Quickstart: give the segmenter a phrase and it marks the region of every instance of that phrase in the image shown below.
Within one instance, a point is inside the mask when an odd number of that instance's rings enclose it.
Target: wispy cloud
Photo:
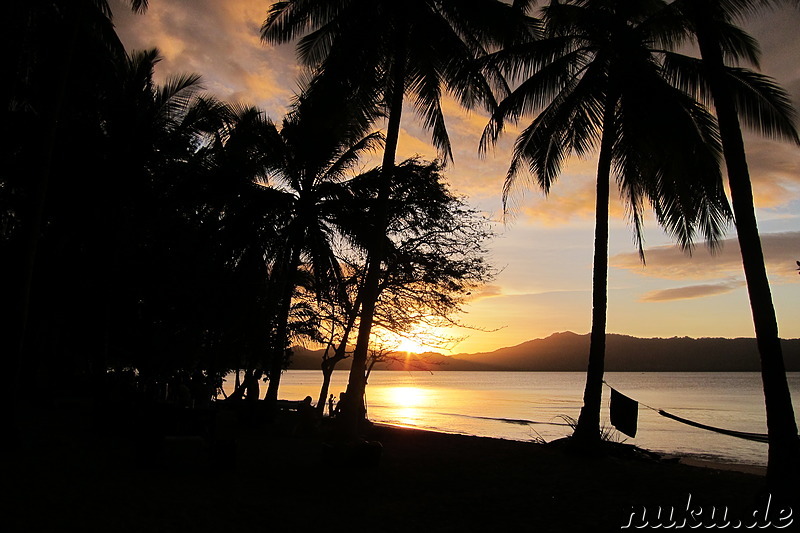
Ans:
[[[504,295],[501,285],[487,284],[474,291],[470,296],[470,301],[474,302],[480,300]]]
[[[647,266],[642,266],[636,253],[619,254],[610,258],[610,266],[628,270],[646,276],[674,280],[694,279],[699,280],[738,276],[742,274],[741,257],[737,239],[726,239],[717,253],[711,254],[703,250],[697,250],[691,257],[682,252],[675,246],[662,246],[646,249]],[[800,256],[800,232],[762,234],[761,239],[767,268],[770,274],[780,277],[787,281],[796,281],[795,262]]]
[[[800,197],[800,151],[797,147],[790,144],[756,138],[750,138],[747,144],[747,156],[752,180],[755,203],[759,208],[779,208]]]
[[[638,300],[644,302],[658,302],[699,298],[728,293],[745,285],[744,281],[733,281],[728,283],[708,284],[695,285],[659,290],[651,291],[642,295]]]
[[[434,160],[437,156],[436,150],[429,140],[429,134],[422,132],[418,132],[413,129],[409,129],[403,128],[400,132],[400,137],[398,141],[398,157],[403,159],[418,156],[427,160]]]

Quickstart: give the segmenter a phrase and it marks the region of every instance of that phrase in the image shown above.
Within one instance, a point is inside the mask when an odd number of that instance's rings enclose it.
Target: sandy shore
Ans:
[[[196,437],[168,438],[148,461],[142,461],[138,443],[123,432],[98,431],[91,416],[80,412],[41,413],[23,429],[19,449],[4,459],[4,479],[15,489],[8,503],[11,531],[238,531],[618,531],[638,508],[664,506],[685,508],[690,494],[692,505],[724,507],[748,517],[763,499],[764,476],[715,468],[693,466],[677,460],[659,460],[627,446],[589,458],[566,447],[445,434],[376,425],[367,437],[383,444],[379,463],[354,467],[352,458],[330,446],[318,435],[296,437],[265,429],[238,431],[223,454],[210,452],[207,443]]]
[[[766,476],[767,470],[766,466],[746,464],[722,462],[717,462],[701,458],[690,456],[681,456],[677,458],[680,463],[691,466],[721,470],[740,472],[763,477]]]

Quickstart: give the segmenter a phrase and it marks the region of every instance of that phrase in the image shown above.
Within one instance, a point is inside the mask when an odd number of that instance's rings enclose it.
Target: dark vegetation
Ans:
[[[5,125],[10,136],[4,150],[2,247],[7,271],[3,286],[10,302],[4,348],[13,356],[16,393],[21,395],[33,381],[52,396],[91,394],[108,380],[135,380],[140,393],[154,400],[174,399],[183,385],[204,391],[192,401],[204,404],[216,397],[221,378],[233,370],[243,376],[238,396],[254,398],[267,381],[265,398],[275,404],[281,373],[291,361],[291,344],[313,342],[345,347],[360,323],[369,248],[379,234],[384,257],[378,275],[375,321],[382,331],[403,333],[422,321],[449,322],[473,287],[491,278],[493,272],[483,257],[483,245],[491,234],[487,221],[447,188],[441,163],[413,159],[395,164],[388,183],[380,167],[363,171],[363,157],[383,147],[384,135],[370,128],[381,113],[379,106],[363,109],[344,104],[346,89],[323,79],[302,84],[287,116],[277,125],[256,108],[230,105],[202,93],[199,75],[176,75],[160,87],[152,79],[160,55],[154,50],[127,53],[116,38],[106,8],[87,2],[15,2],[8,23],[15,68],[14,83],[6,87]]]

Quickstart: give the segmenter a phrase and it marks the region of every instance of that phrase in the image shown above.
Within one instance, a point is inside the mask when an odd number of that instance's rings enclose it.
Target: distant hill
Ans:
[[[747,338],[641,338],[610,333],[607,337],[606,371],[632,371],[643,372],[666,371],[760,371],[759,358],[755,339]],[[437,353],[416,354],[406,359],[405,354],[396,354],[398,361],[376,365],[376,370],[534,371],[586,371],[590,335],[580,335],[570,332],[563,332],[489,352],[448,356]],[[291,369],[319,369],[322,351],[296,347]],[[800,339],[782,340],[787,371],[800,371]],[[337,369],[349,369],[349,359],[340,363]]]

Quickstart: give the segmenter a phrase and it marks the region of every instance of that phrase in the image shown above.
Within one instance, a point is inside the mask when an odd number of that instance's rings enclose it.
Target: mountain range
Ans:
[[[694,338],[684,337],[662,338],[641,338],[616,334],[607,334],[605,371],[657,372],[662,371],[761,371],[755,338]],[[376,364],[375,370],[480,371],[586,371],[590,336],[567,332],[562,332],[490,352],[462,353],[450,356],[434,352],[416,354],[394,353],[390,361]],[[293,348],[292,369],[319,370],[323,350],[312,350],[298,346]],[[800,371],[800,338],[781,341],[787,371]],[[337,370],[349,369],[350,360],[346,359],[337,365]]]

